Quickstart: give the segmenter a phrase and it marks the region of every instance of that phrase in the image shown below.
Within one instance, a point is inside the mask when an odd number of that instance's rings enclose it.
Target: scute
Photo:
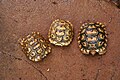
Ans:
[[[34,62],[37,62],[41,60],[47,56],[47,53],[48,55],[51,51],[51,48],[47,41],[44,39],[42,35],[41,36],[39,32],[34,32],[30,34],[21,39],[19,39],[20,46],[21,46],[23,51],[28,59]]]
[[[85,54],[89,54],[92,53],[90,54],[95,55],[97,53],[100,55],[104,54],[106,52],[107,44],[107,36],[106,32],[105,27],[102,23],[97,22],[95,23],[85,23],[80,27],[80,31],[78,37],[78,41],[79,47],[82,53]]]
[[[72,42],[73,36],[73,28],[72,24],[68,21],[65,21],[63,20],[58,19],[54,21],[53,22],[50,27],[49,31],[48,36],[50,43],[51,43],[58,46],[67,46]]]

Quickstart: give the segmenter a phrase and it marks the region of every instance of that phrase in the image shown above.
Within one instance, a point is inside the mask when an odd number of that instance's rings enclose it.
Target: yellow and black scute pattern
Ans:
[[[23,51],[29,60],[34,61],[32,62],[37,62],[41,60],[47,56],[47,53],[48,55],[51,51],[50,43],[49,45],[48,43],[39,32],[32,32],[32,33],[28,35],[23,38],[22,37],[19,41],[20,45],[21,46]]]
[[[72,24],[68,21],[60,20],[62,19],[58,19],[54,21],[53,22],[50,27],[49,34],[48,32],[48,36],[50,43],[51,43],[58,46],[67,46],[72,42],[73,36],[73,28]]]
[[[107,42],[107,34],[105,29],[105,25],[101,24],[103,23],[95,22],[97,23],[84,23],[80,28],[79,34],[78,37],[78,41],[79,47],[82,53],[85,54],[90,54],[95,55],[97,53],[100,55],[104,54],[106,52]]]

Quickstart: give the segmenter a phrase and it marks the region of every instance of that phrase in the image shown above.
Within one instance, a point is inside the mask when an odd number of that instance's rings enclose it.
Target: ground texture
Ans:
[[[113,4],[107,1],[99,0],[0,0],[0,80],[120,80],[120,9],[119,9]],[[58,47],[51,45],[52,49],[52,53],[45,59],[42,61],[38,63],[34,63],[30,61],[26,58],[18,44],[18,39],[26,34],[30,33],[34,31],[39,31],[46,39],[51,22],[54,20],[59,18],[64,19],[64,20],[68,20],[73,24],[74,28],[74,38],[72,44],[67,47]],[[77,38],[78,30],[81,24],[82,23],[87,21],[95,22],[98,21],[103,23],[106,25],[106,29],[108,33],[108,45],[107,52],[105,55],[101,56],[95,55],[97,56],[88,56],[82,55],[80,51],[79,50],[77,43]]]

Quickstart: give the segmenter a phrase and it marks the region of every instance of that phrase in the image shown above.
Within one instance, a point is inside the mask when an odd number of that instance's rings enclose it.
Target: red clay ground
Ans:
[[[0,80],[120,80],[120,9],[119,9],[113,5],[105,1],[101,0],[0,0]],[[18,45],[18,39],[26,34],[30,33],[34,31],[38,31],[46,38],[47,38],[47,34],[50,26],[53,20],[58,19],[56,18],[60,18],[65,20],[69,20],[74,26],[74,37],[73,41],[71,45],[67,47],[58,47],[51,45],[52,49],[52,53],[43,61],[42,61],[38,63],[34,63],[28,60],[23,53]],[[82,22],[88,21],[88,20],[92,22],[98,21],[103,23],[108,27],[106,27],[108,34],[108,46],[106,55],[100,56],[97,55],[93,57],[94,56],[86,56],[81,54],[78,47],[76,37],[77,39],[78,30]]]

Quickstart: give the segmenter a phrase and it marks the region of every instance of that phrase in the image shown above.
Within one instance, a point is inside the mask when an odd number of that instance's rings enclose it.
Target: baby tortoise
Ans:
[[[49,34],[48,32],[48,36],[50,43],[51,43],[58,46],[67,46],[72,42],[73,36],[73,28],[72,24],[68,21],[65,21],[63,20],[58,19],[54,21],[53,22],[50,27]]]
[[[78,41],[79,47],[82,53],[85,54],[89,54],[92,53],[90,54],[95,55],[97,53],[100,55],[104,54],[106,52],[107,42],[107,34],[105,28],[105,26],[101,23],[98,22],[94,23],[84,23],[80,28],[79,36],[78,37]]]
[[[51,51],[51,48],[47,41],[42,37],[42,34],[41,36],[39,32],[32,32],[32,34],[30,34],[20,40],[19,42],[21,46],[23,51],[29,60],[34,61],[32,62],[37,62],[41,60],[47,56],[47,53],[48,55]]]

